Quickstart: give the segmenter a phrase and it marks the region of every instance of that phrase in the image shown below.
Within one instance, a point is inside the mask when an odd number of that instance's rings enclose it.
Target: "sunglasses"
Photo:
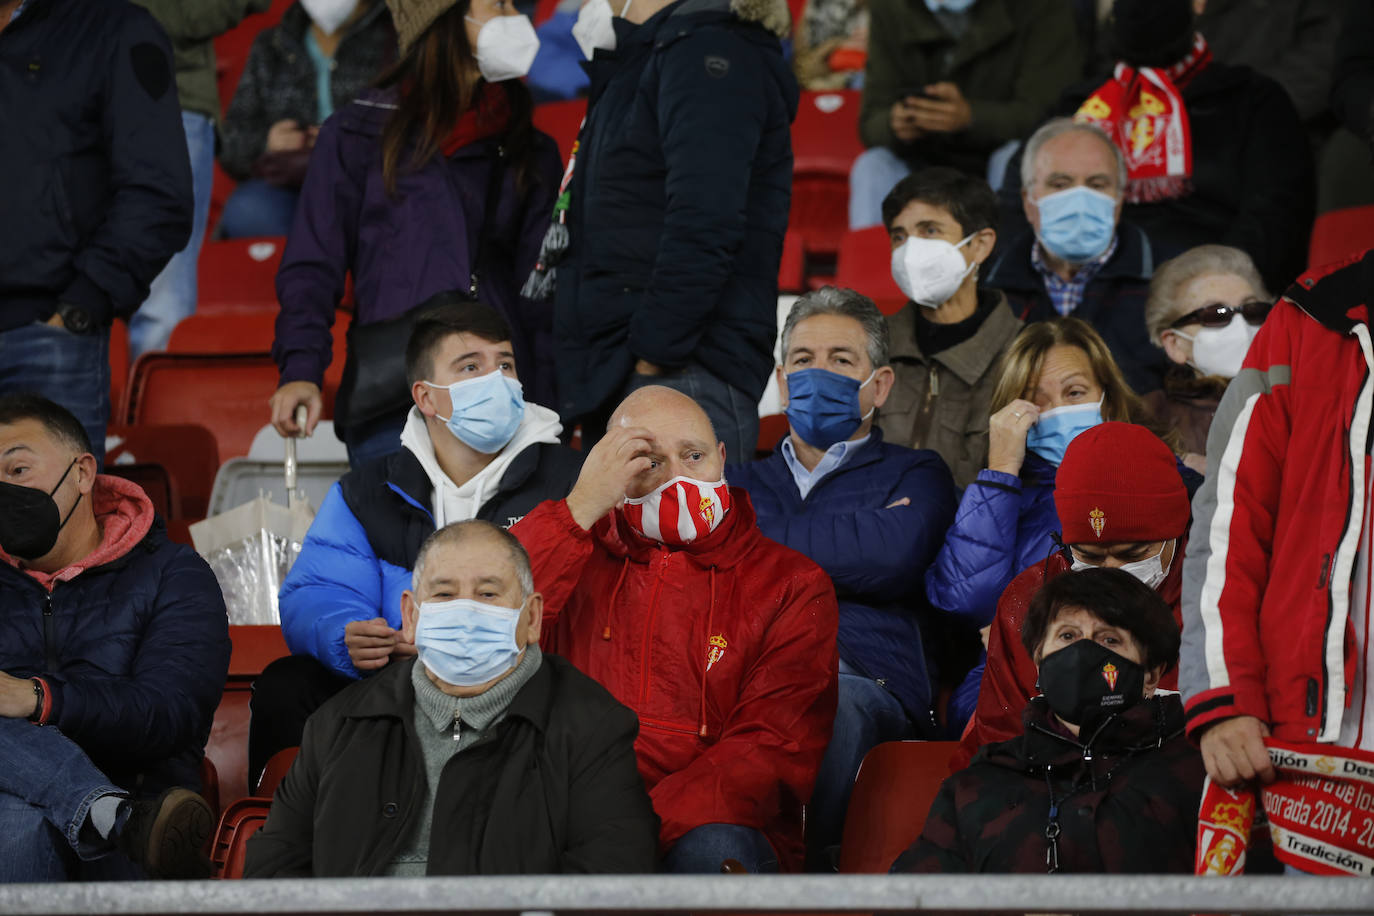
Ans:
[[[1212,303],[1185,314],[1172,323],[1169,327],[1175,329],[1191,324],[1198,323],[1207,328],[1219,328],[1228,326],[1236,313],[1240,314],[1248,324],[1260,326],[1273,306],[1270,302],[1253,298],[1236,307],[1219,303]]]

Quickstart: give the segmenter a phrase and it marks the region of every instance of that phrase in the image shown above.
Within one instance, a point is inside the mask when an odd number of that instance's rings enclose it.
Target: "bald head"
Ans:
[[[649,431],[651,440],[651,467],[635,479],[627,490],[628,497],[636,498],[649,492],[671,479],[680,476],[709,481],[719,480],[723,473],[725,453],[705,412],[693,399],[675,389],[651,385],[636,390],[623,400],[611,417],[608,428],[635,427]]]

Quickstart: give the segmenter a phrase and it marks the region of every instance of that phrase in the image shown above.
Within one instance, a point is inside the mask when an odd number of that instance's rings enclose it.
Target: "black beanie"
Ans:
[[[1135,67],[1169,67],[1186,56],[1191,47],[1194,34],[1192,0],[1116,0],[1112,10],[1111,39],[1113,56]]]

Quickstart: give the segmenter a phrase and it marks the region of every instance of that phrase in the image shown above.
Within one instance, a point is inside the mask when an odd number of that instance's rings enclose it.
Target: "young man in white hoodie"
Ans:
[[[327,494],[279,596],[283,634],[294,655],[271,664],[254,684],[249,744],[250,779],[254,781],[273,752],[299,745],[305,719],[327,699],[352,681],[386,667],[393,659],[416,655],[416,647],[401,634],[400,595],[410,584],[415,558],[428,535],[447,524],[477,518],[508,528],[542,500],[565,498],[578,477],[582,455],[560,444],[561,425],[555,412],[523,400],[507,324],[495,310],[477,303],[462,302],[431,308],[417,322],[407,346],[406,365],[414,404],[401,436],[402,450],[353,469]]]

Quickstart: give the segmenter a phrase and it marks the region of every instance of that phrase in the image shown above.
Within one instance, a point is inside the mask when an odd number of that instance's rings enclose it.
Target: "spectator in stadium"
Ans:
[[[1020,635],[1027,607],[1045,582],[1071,570],[1099,567],[1124,569],[1158,592],[1179,622],[1182,573],[1190,514],[1189,495],[1178,466],[1178,459],[1158,437],[1144,427],[1109,421],[1084,432],[1072,441],[1057,472],[1054,499],[1062,548],[1021,571],[1002,594],[989,635],[986,665],[978,690],[976,714],[961,741],[960,766],[981,746],[1014,738],[1022,729],[1021,714],[1026,702],[1038,693],[1034,660],[1021,648]],[[1176,676],[1169,671],[1160,686],[1176,690]]]
[[[862,89],[868,47],[869,13],[867,0],[806,0],[803,12],[793,35],[793,54],[794,70],[803,89],[812,90]]]
[[[208,220],[215,158],[216,124],[220,119],[220,100],[216,83],[216,61],[212,39],[236,26],[247,15],[268,10],[271,0],[217,0],[213,2],[187,3],[183,0],[134,0],[152,12],[172,40],[178,94],[192,177],[194,207],[190,240],[185,247],[175,254],[151,284],[148,298],[129,320],[129,347],[132,360],[147,351],[165,349],[175,325],[194,312],[197,300],[197,263]]]
[[[150,283],[190,237],[193,209],[192,178],[173,75],[172,50],[165,33],[149,12],[124,0],[0,0],[0,76],[0,111],[11,112],[0,153],[0,394],[37,393],[58,402],[80,419],[99,465],[110,411],[109,327],[114,317],[128,318],[147,299]]]
[[[560,413],[568,426],[581,422],[584,444],[599,438],[615,405],[636,387],[654,383],[682,391],[702,405],[730,455],[747,456],[758,442],[758,402],[775,363],[777,277],[788,216],[792,175],[790,124],[800,96],[779,42],[790,29],[786,0],[633,0],[585,37],[584,49],[602,49],[587,66],[591,81],[590,103],[566,197],[561,198],[540,264],[525,289],[553,300]]]
[[[1053,504],[1055,474],[1071,441],[1084,431],[1106,421],[1137,423],[1154,430],[1154,420],[1126,383],[1101,337],[1083,321],[1071,317],[1052,319],[1027,326],[1013,342],[1002,363],[1001,375],[991,401],[989,464],[965,491],[945,544],[926,575],[927,597],[935,607],[963,618],[978,628],[992,622],[999,596],[1020,570],[1043,560],[1055,549],[1054,535],[1060,528]]]
[[[321,125],[337,110],[342,110],[366,89],[395,57],[396,35],[382,0],[301,0],[288,7],[278,25],[264,30],[255,37],[247,62],[225,116],[219,160],[226,173],[239,182],[223,207],[219,233],[228,238],[289,235],[304,176]]]
[[[882,200],[903,176],[916,169],[937,165],[955,167],[977,178],[988,177],[989,157],[998,147],[1028,135],[1063,89],[1081,76],[1081,55],[1070,4],[1058,0],[925,0],[924,5],[896,0],[872,0],[871,30],[861,109],[860,137],[869,149],[856,160],[850,174],[850,229],[880,224]]]
[[[921,583],[953,517],[956,496],[949,471],[937,453],[888,444],[872,419],[890,395],[894,376],[888,364],[886,319],[870,300],[851,290],[826,287],[801,297],[793,306],[782,329],[783,364],[776,372],[789,420],[789,433],[768,459],[730,467],[727,474],[733,485],[749,493],[762,534],[811,558],[832,578],[840,607],[838,703],[833,731],[807,811],[808,869],[833,870],[832,854],[840,842],[849,795],[864,755],[880,742],[930,735],[935,688],[922,628],[939,626],[929,616]]]
[[[465,301],[433,308],[418,318],[405,352],[413,402],[398,452],[361,465],[331,488],[281,589],[279,604],[284,637],[294,655],[271,663],[255,683],[249,745],[250,776],[254,779],[275,751],[299,745],[305,721],[323,702],[353,681],[415,654],[414,642],[404,636],[400,596],[407,587],[423,540],[438,527],[475,518],[508,527],[543,500],[566,497],[577,477],[581,456],[558,442],[562,428],[552,410],[523,400],[508,326],[494,309]]]
[[[1149,239],[1140,228],[1120,221],[1127,170],[1124,156],[1104,133],[1094,126],[1059,117],[1041,126],[1028,140],[1021,161],[1023,210],[1030,228],[1022,231],[990,262],[986,283],[1005,293],[1014,313],[1028,323],[1059,315],[1072,315],[1088,323],[1102,336],[1129,385],[1139,394],[1160,389],[1165,363],[1164,355],[1144,332],[1144,309],[1155,258]]]
[[[1022,647],[1037,665],[1042,693],[1026,705],[1023,730],[1015,738],[984,748],[971,765],[947,779],[933,803],[920,839],[895,862],[894,871],[949,873],[971,872],[1193,874],[1197,812],[1205,774],[1198,753],[1185,737],[1182,705],[1176,693],[1157,693],[1162,676],[1177,664],[1181,633],[1167,605],[1155,591],[1121,569],[1093,569],[1054,577],[1032,599],[1021,634]]]
[[[541,653],[539,642],[544,605],[534,587],[529,558],[516,537],[490,522],[471,520],[445,526],[426,538],[415,561],[413,585],[401,595],[402,629],[420,653],[340,693],[311,718],[298,756],[277,791],[266,824],[249,842],[244,877],[320,877],[653,872],[658,822],[635,763],[636,716],[564,659]]]
[[[1369,304],[1374,293],[1374,252],[1352,261],[1312,271],[1290,286],[1269,316],[1222,399],[1207,444],[1211,473],[1195,501],[1192,536],[1184,571],[1183,610],[1185,635],[1180,681],[1191,737],[1199,742],[1209,776],[1226,787],[1266,782],[1263,803],[1283,833],[1294,824],[1279,811],[1306,793],[1288,775],[1277,776],[1265,742],[1271,735],[1295,751],[1328,757],[1345,773],[1346,750],[1374,751],[1374,682],[1369,672],[1371,570],[1368,455],[1372,406]],[[1275,854],[1293,871],[1321,871],[1325,868],[1276,841]],[[1336,835],[1323,839],[1334,852],[1368,855],[1368,846]],[[1337,820],[1361,811],[1346,797],[1322,793]]]
[[[1110,39],[1115,68],[1065,92],[1055,111],[1101,127],[1126,156],[1127,174],[1122,219],[1146,231],[1158,262],[1202,244],[1224,244],[1243,249],[1253,258],[1270,288],[1283,288],[1304,268],[1314,203],[1312,152],[1308,136],[1284,88],[1268,76],[1214,57],[1206,39],[1194,29],[1192,0],[1115,0]],[[1003,183],[1004,230],[1023,221],[1019,157],[1014,156]]]
[[[1171,363],[1162,389],[1145,396],[1146,404],[1165,427],[1178,431],[1185,463],[1202,475],[1206,473],[1206,441],[1215,411],[1229,381],[1237,374],[1250,344],[1270,310],[1273,298],[1266,290],[1252,259],[1241,250],[1224,246],[1204,244],[1162,264],[1152,280],[1145,310],[1145,325],[1152,341],[1163,348]]]
[[[1022,326],[999,291],[979,287],[979,269],[995,248],[996,200],[985,182],[950,168],[934,167],[903,178],[883,201],[883,217],[893,254],[893,277],[910,301],[889,320],[892,366],[895,377],[890,395],[877,417],[878,426],[894,443],[937,451],[951,469],[958,488],[967,487],[987,462],[989,405],[997,378],[997,363]]]
[[[747,492],[727,485],[723,475],[726,453],[702,408],[679,391],[648,385],[628,396],[613,415],[609,432],[589,453],[576,486],[566,499],[542,504],[511,529],[530,551],[545,606],[544,648],[567,658],[639,714],[642,730],[637,747],[640,771],[662,823],[659,840],[665,871],[718,873],[731,858],[751,873],[799,869],[803,861],[801,806],[809,799],[831,728],[836,704],[837,599],[829,578],[809,558],[762,536]]]
[[[386,0],[398,32],[401,56],[372,89],[334,113],[320,129],[275,287],[281,304],[272,352],[280,369],[280,387],[271,399],[271,421],[283,436],[312,433],[324,409],[320,386],[332,354],[330,329],[351,275],[355,311],[334,421],[355,468],[369,458],[397,451],[411,405],[402,345],[420,309],[435,296],[455,292],[494,307],[509,323],[514,356],[529,401],[554,405],[550,307],[522,297],[518,291],[534,264],[555,198],[561,167],[555,142],[532,127],[530,94],[521,79],[538,47],[530,22],[504,0]],[[296,406],[309,407],[304,430],[295,423]]]
[[[0,396],[0,610],[0,760],[0,881],[39,881],[136,877],[207,877],[209,867],[200,850],[213,827],[209,807],[198,795],[202,754],[226,677],[230,651],[226,612],[218,583],[207,564],[191,548],[170,542],[144,491],[123,479],[100,474],[83,426],[65,409],[37,395]]]

